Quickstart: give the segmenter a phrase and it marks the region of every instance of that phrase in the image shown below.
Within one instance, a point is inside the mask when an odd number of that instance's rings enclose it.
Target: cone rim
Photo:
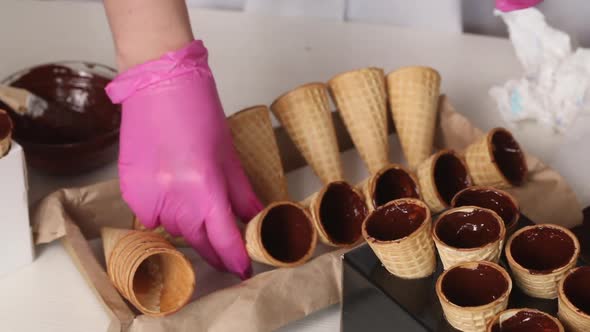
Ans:
[[[499,265],[499,264],[487,261],[470,261],[456,264],[450,267],[441,274],[437,279],[435,287],[436,293],[442,303],[443,300],[445,304],[464,311],[480,311],[492,308],[501,303],[508,300],[513,287],[513,283],[511,278],[507,271]],[[448,299],[442,290],[442,282],[445,276],[451,271],[456,268],[473,266],[474,264],[481,265],[486,265],[495,269],[500,272],[509,285],[504,293],[496,299],[489,303],[478,306],[461,306],[457,305]]]
[[[333,76],[328,80],[327,84],[332,90],[332,87],[336,82],[346,78],[352,77],[355,75],[361,74],[368,71],[369,72],[380,72],[383,77],[385,77],[384,69],[380,67],[374,66],[367,66],[341,72]]]
[[[366,199],[370,204],[369,208],[376,209],[375,202],[374,203],[375,198],[374,197],[377,183],[381,176],[382,176],[387,172],[393,169],[399,170],[405,172],[411,179],[414,183],[414,186],[417,192],[419,197],[415,199],[422,200],[422,193],[420,185],[416,176],[407,168],[400,164],[396,163],[389,163],[380,169],[369,177],[366,184],[367,188],[367,195]],[[401,197],[404,198],[413,198],[411,197]]]
[[[234,113],[227,117],[228,120],[231,124],[232,121],[236,121],[240,118],[245,115],[247,115],[258,110],[263,110],[270,113],[269,108],[267,105],[261,104],[257,104],[259,105],[255,105],[244,108]]]
[[[495,127],[487,133],[485,138],[487,147],[487,151],[489,155],[491,162],[494,168],[500,176],[503,182],[511,186],[521,186],[525,182],[529,172],[528,166],[524,152],[520,145],[516,140],[511,132],[505,128],[501,127]],[[514,141],[517,144],[525,170],[523,177],[523,182],[519,183],[514,183],[507,178],[500,168],[493,152],[493,144],[492,140],[494,136],[497,132],[502,132],[509,135]]]
[[[500,242],[504,241],[506,234],[506,228],[503,221],[499,215],[493,210],[476,206],[471,205],[469,206],[463,206],[449,209],[444,212],[440,214],[433,224],[432,237],[436,244],[446,249],[450,249],[457,252],[466,253],[473,252],[492,247],[496,245]],[[460,248],[449,245],[440,238],[437,233],[437,228],[439,224],[441,219],[449,215],[449,214],[466,210],[472,211],[476,209],[481,210],[491,214],[500,226],[500,231],[497,239],[484,245],[473,248]]]
[[[363,221],[361,228],[362,233],[362,237],[369,243],[374,243],[380,245],[396,244],[402,242],[412,239],[420,235],[432,220],[431,212],[429,208],[426,203],[419,199],[413,198],[401,198],[396,200],[391,201],[375,209],[368,214]],[[378,211],[382,210],[394,205],[396,206],[403,203],[408,203],[412,204],[417,205],[425,209],[426,214],[423,221],[418,228],[408,235],[404,237],[394,240],[387,240],[385,241],[377,239],[369,235],[366,229],[368,220]]]
[[[546,317],[550,318],[557,326],[560,332],[564,332],[564,327],[562,323],[558,319],[552,315],[543,311],[531,308],[526,307],[524,308],[514,308],[508,309],[501,311],[492,317],[486,326],[486,332],[491,332],[494,324],[499,320],[502,315],[509,314],[513,313],[516,314],[520,312],[531,312],[541,314]]]
[[[441,76],[439,72],[435,69],[433,67],[421,65],[410,65],[406,66],[403,66],[395,69],[386,74],[386,77],[394,76],[397,74],[403,73],[409,71],[411,71],[420,70],[434,73],[438,78],[439,81],[441,77]]]
[[[590,320],[590,313],[587,313],[580,309],[570,301],[568,297],[565,293],[564,286],[566,278],[568,277],[577,271],[583,268],[588,268],[588,266],[579,266],[571,269],[565,273],[558,283],[558,299],[571,310],[574,311],[577,316],[581,316],[582,318]]]
[[[571,269],[577,262],[580,252],[580,244],[576,236],[567,228],[554,224],[536,224],[534,225],[526,226],[514,232],[507,242],[505,248],[505,253],[508,264],[512,270],[516,270],[529,276],[536,277],[543,277],[560,274]],[[513,240],[521,234],[528,230],[542,227],[547,227],[557,229],[565,233],[571,238],[574,244],[574,252],[568,263],[556,269],[554,269],[547,273],[536,274],[532,274],[530,269],[523,266],[514,259],[511,247]]]
[[[311,82],[299,85],[294,88],[283,93],[272,102],[270,106],[270,110],[274,113],[275,112],[279,112],[281,111],[275,107],[280,102],[285,100],[308,88],[316,87],[317,88],[322,88],[327,90],[327,85],[322,82],[317,81],[315,82]]]
[[[465,178],[468,183],[466,187],[461,190],[466,189],[473,185],[473,181],[471,177],[466,163],[463,159],[458,153],[458,152],[452,149],[442,149],[431,156],[432,159],[428,159],[424,162],[430,161],[430,165],[429,176],[432,180],[434,191],[438,201],[445,209],[451,207],[452,200],[448,203],[444,200],[442,196],[435,180],[436,179],[435,175],[436,165],[438,161],[442,156],[447,155],[453,156],[461,165],[464,169],[465,173]]]

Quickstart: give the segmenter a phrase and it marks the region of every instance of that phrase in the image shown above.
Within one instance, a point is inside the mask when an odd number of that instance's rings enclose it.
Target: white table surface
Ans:
[[[246,106],[263,103],[269,104],[277,96],[296,85],[316,80],[325,81],[338,72],[370,65],[383,67],[387,71],[403,65],[420,64],[432,66],[440,71],[443,78],[442,88],[459,111],[466,115],[479,127],[489,129],[503,123],[487,93],[490,86],[520,74],[520,67],[507,40],[486,37],[405,30],[388,26],[366,25],[295,18],[260,17],[242,13],[210,11],[193,9],[190,13],[196,36],[205,40],[210,52],[210,58],[226,113],[231,114]],[[114,65],[113,47],[106,19],[100,3],[51,2],[2,0],[0,12],[0,78],[21,68],[43,62],[79,59]],[[38,257],[33,264],[0,279],[0,321],[4,331],[79,331],[83,325],[85,331],[104,331],[108,324],[108,317],[59,243],[38,247]],[[116,166],[112,165],[81,177],[48,177],[30,171],[30,200],[34,201],[60,187],[78,186],[116,177]],[[529,124],[514,131],[525,149],[549,162],[560,146],[561,138],[548,129]],[[335,331],[339,329],[339,308],[335,306],[286,327],[282,331]],[[289,174],[290,188],[294,197],[302,197],[320,185],[308,168]],[[357,156],[348,151],[344,158],[350,181],[363,177],[364,173]],[[399,155],[399,147],[393,146],[393,155]]]

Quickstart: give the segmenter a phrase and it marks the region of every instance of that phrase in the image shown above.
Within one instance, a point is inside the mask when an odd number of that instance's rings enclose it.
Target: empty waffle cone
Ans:
[[[518,309],[511,309],[500,312],[495,317],[491,319],[487,326],[486,332],[494,332],[499,331],[500,327],[506,324],[510,324],[510,319],[517,319],[522,324],[527,324],[525,325],[510,325],[510,331],[518,331],[519,327],[523,331],[529,331],[529,329],[537,330],[540,329],[545,332],[564,332],[564,328],[560,321],[554,317],[544,312],[535,309],[523,308]],[[532,320],[538,317],[546,320],[542,322]],[[554,326],[553,327],[547,326],[547,322],[552,322]],[[518,316],[521,312],[527,315],[521,318]],[[538,323],[542,325],[533,325]]]
[[[572,301],[568,295],[578,295],[582,301],[587,301],[588,291],[588,278],[590,275],[590,267],[586,266],[576,268],[569,271],[560,282],[558,288],[558,316],[569,332],[585,332],[590,331],[590,314],[587,307],[583,310]],[[579,304],[587,306],[587,302]],[[584,289],[577,289],[582,286]],[[568,285],[566,290],[566,282]]]
[[[441,78],[438,72],[431,67],[407,67],[396,70],[387,75],[387,88],[389,95],[389,100],[394,122],[401,146],[410,169],[415,170],[421,162],[428,158],[432,153]]]
[[[141,312],[150,316],[164,316],[176,312],[188,302],[193,293],[195,286],[195,275],[191,264],[182,253],[178,251],[160,235],[150,232],[145,232],[108,228],[102,228],[103,245],[109,278],[120,293]]]
[[[465,152],[465,157],[468,169],[473,180],[476,185],[489,186],[500,188],[509,188],[516,185],[520,185],[525,181],[527,174],[527,164],[523,153],[518,143],[515,141],[510,132],[503,128],[495,128],[490,131],[483,137],[474,143],[468,146]]]
[[[488,322],[498,313],[505,310],[508,306],[509,296],[512,289],[512,282],[509,275],[503,268],[496,264],[491,262],[481,261],[483,262],[469,262],[456,265],[439,276],[436,285],[436,292],[442,307],[445,317],[449,324],[460,331],[471,332],[485,332]],[[484,305],[472,306],[460,306],[452,302],[444,292],[443,282],[444,278],[456,268],[461,268],[469,270],[479,269],[481,266],[490,267],[499,272],[503,277],[507,284],[507,289],[494,300]],[[487,287],[482,284],[481,287]]]
[[[361,227],[364,219],[368,212],[364,197],[358,189],[343,181],[335,181],[325,186],[318,192],[309,198],[309,209],[311,213],[311,217],[320,239],[324,243],[330,246],[342,248],[347,248],[355,246],[362,242]]]
[[[508,241],[505,250],[508,263],[511,269],[514,280],[518,287],[526,294],[532,297],[546,299],[554,299],[558,297],[558,284],[568,271],[575,267],[580,253],[580,245],[578,239],[571,231],[564,227],[551,224],[543,224],[541,225],[527,226],[515,232]],[[521,234],[536,227],[547,228],[551,228],[559,230],[566,234],[572,240],[574,247],[574,252],[567,264],[558,268],[548,271],[541,272],[532,271],[518,263],[515,259],[513,244],[515,239]]]
[[[411,198],[405,198],[392,201],[376,209],[368,215],[363,223],[362,230],[363,236],[383,265],[391,274],[406,279],[415,279],[422,278],[432,275],[436,268],[436,259],[434,245],[431,235],[432,224],[430,210],[422,201]],[[415,225],[407,229],[396,227],[402,224]]]
[[[258,262],[277,267],[293,267],[303,264],[311,258],[316,247],[317,241],[317,233],[309,215],[302,206],[294,202],[282,201],[272,203],[262,211],[247,224],[245,234],[246,249],[251,259]]]
[[[238,153],[242,165],[258,197],[266,204],[277,201],[288,200],[287,184],[280,158],[279,151],[270,117],[270,112],[266,106],[260,105],[245,109],[229,117],[228,122],[233,138],[234,145]]]
[[[466,262],[481,261],[488,261],[498,263],[503,247],[506,231],[503,221],[498,214],[491,210],[473,206],[464,206],[448,210],[441,214],[434,224],[432,235],[434,241],[445,270],[450,268],[455,265]],[[471,213],[476,210],[478,210],[487,214],[496,221],[499,233],[497,239],[480,246],[472,248],[461,248],[453,246],[446,242],[441,237],[438,231],[439,224],[448,215],[459,212]],[[456,234],[461,230],[462,226],[459,230],[454,232]]]
[[[162,236],[168,241],[175,246],[180,247],[189,247],[184,238],[180,237],[175,237],[170,234],[165,230],[163,226],[159,226],[153,229],[148,229],[140,222],[135,215],[133,218],[133,229],[139,231],[152,232]]]
[[[370,211],[393,200],[403,198],[421,198],[418,181],[412,173],[399,164],[389,164],[379,170],[370,177],[362,186],[363,193]]]
[[[13,124],[11,119],[7,112],[1,109],[0,110],[0,158],[7,154],[10,149],[11,145],[12,138]]]
[[[338,145],[330,111],[328,91],[323,83],[311,83],[299,87],[283,95],[273,102],[271,110],[281,123],[303,156],[324,184],[343,179],[343,172]]]
[[[431,209],[433,213],[438,213],[449,207],[453,197],[456,193],[465,188],[469,187],[472,183],[465,164],[459,155],[452,150],[441,150],[422,162],[418,167],[417,174],[422,196],[424,200]]]
[[[388,164],[388,154],[389,148],[387,126],[387,105],[384,73],[382,69],[370,67],[342,73],[334,77],[328,82],[333,98],[351,137],[361,157],[365,163],[371,174],[373,174]]]

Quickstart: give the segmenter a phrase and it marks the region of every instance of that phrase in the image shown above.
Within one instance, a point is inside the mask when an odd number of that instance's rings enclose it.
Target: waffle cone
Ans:
[[[7,154],[10,149],[12,139],[13,123],[10,117],[6,111],[0,109],[0,158]]]
[[[247,224],[245,232],[245,239],[246,249],[251,259],[261,263],[277,267],[293,267],[303,264],[311,258],[316,247],[317,241],[317,233],[310,216],[302,206],[293,202],[281,201],[279,202],[273,202],[256,216]],[[310,242],[307,246],[304,254],[294,260],[287,260],[275,258],[265,243],[263,236],[263,225],[273,210],[280,207],[291,207],[299,211],[308,223],[309,230],[311,234]],[[283,222],[289,222],[286,218]],[[298,236],[298,240],[303,238]]]
[[[462,160],[453,150],[441,150],[422,162],[417,169],[417,174],[420,187],[422,192],[422,196],[424,200],[433,212],[434,214],[442,211],[449,207],[449,205],[442,197],[436,184],[435,177],[435,167],[439,158],[444,155],[454,155],[463,165],[467,171],[467,169]],[[469,186],[471,184],[471,180],[467,174],[467,180]]]
[[[564,287],[565,278],[570,274],[574,272],[580,268],[576,268],[569,271],[560,281],[558,287],[558,316],[569,332],[585,332],[590,331],[590,315],[580,310],[573,304],[565,294]]]
[[[432,235],[438,252],[445,270],[450,268],[455,265],[467,262],[480,261],[489,261],[497,264],[502,253],[506,230],[503,221],[499,215],[492,210],[471,206],[462,206],[464,207],[453,208],[442,213],[434,224]],[[467,249],[452,247],[440,239],[436,231],[438,225],[440,220],[449,214],[462,211],[467,212],[473,211],[475,209],[479,209],[484,210],[492,214],[497,221],[500,228],[500,234],[497,240],[480,247]]]
[[[232,134],[234,145],[239,156],[242,165],[258,197],[266,204],[276,201],[288,200],[287,182],[285,178],[277,144],[272,125],[268,108],[265,106],[255,106],[243,110],[229,117],[228,122]]]
[[[343,179],[343,172],[338,145],[330,110],[328,93],[326,87],[323,83],[311,83],[299,87],[283,95],[273,102],[271,109],[289,135],[300,152],[324,184]]]
[[[458,306],[449,301],[442,291],[442,281],[444,277],[449,270],[445,271],[438,279],[436,285],[436,292],[442,307],[445,317],[449,324],[460,331],[471,332],[485,332],[487,324],[491,319],[500,312],[505,310],[508,305],[509,296],[512,288],[512,282],[508,273],[501,267],[495,263],[483,261],[484,262],[469,262],[454,266],[454,267],[475,268],[481,264],[491,266],[501,272],[508,282],[508,288],[507,292],[492,302],[485,305],[473,307],[464,307]]]
[[[404,173],[413,181],[413,185],[417,191],[417,195],[412,196],[410,195],[397,198],[421,198],[419,185],[418,181],[414,175],[408,170],[402,166],[398,164],[389,164],[376,172],[365,181],[361,186],[369,211],[373,211],[376,207],[376,197],[377,185],[381,177],[387,172],[394,169]]]
[[[388,156],[389,148],[387,126],[387,113],[385,80],[383,70],[371,67],[342,73],[334,77],[328,82],[333,98],[351,137],[361,157],[365,163],[371,175],[388,164]]]
[[[405,67],[392,72],[387,75],[387,87],[389,95],[389,100],[394,122],[401,146],[410,169],[415,170],[419,164],[430,156],[432,152],[437,114],[440,84],[441,80],[439,73],[435,69],[424,67]]]
[[[559,332],[564,332],[564,328],[562,324],[559,320],[552,316],[544,312],[535,309],[525,308],[521,308],[517,309],[511,309],[500,312],[489,321],[487,327],[486,332],[494,332],[493,327],[496,323],[505,321],[522,311],[533,313],[541,314],[550,319],[557,325]]]
[[[325,186],[318,192],[309,198],[309,210],[311,214],[311,217],[318,234],[320,240],[329,246],[341,248],[350,248],[357,245],[363,241],[360,231],[360,224],[359,222],[358,237],[353,241],[344,243],[336,240],[330,235],[328,229],[324,226],[324,222],[322,219],[321,208],[329,187],[333,185],[341,185],[345,186],[349,189],[351,194],[356,196],[357,201],[361,201],[365,210],[363,211],[365,215],[369,211],[366,207],[364,198],[361,191],[343,181],[335,181]],[[351,202],[342,202],[340,206],[350,203]]]
[[[163,226],[159,226],[153,229],[147,229],[134,215],[133,220],[133,229],[140,231],[152,232],[162,236],[163,237],[172,244],[177,247],[189,247],[184,238],[180,237],[175,237],[171,235],[165,230]]]
[[[432,275],[436,268],[436,259],[433,241],[431,235],[432,223],[430,211],[426,205],[422,201],[411,198],[405,198],[392,201],[378,208],[369,215],[365,220],[363,224],[362,231],[363,236],[383,265],[390,273],[398,277],[406,279],[414,279],[423,278]],[[396,205],[401,203],[408,203],[417,205],[424,208],[426,212],[426,216],[419,228],[409,235],[401,239],[393,241],[382,241],[370,236],[367,231],[367,222],[372,215],[378,211],[392,205]]]
[[[515,232],[508,241],[506,247],[506,255],[508,263],[511,269],[514,280],[518,287],[526,294],[532,297],[546,299],[555,299],[558,295],[558,283],[564,277],[566,273],[576,265],[580,252],[580,245],[576,236],[566,228],[557,225],[547,224],[539,225],[525,227]],[[558,229],[568,234],[573,241],[575,246],[575,251],[573,256],[568,263],[564,266],[554,270],[550,273],[540,274],[534,274],[528,269],[516,262],[512,254],[511,245],[513,240],[522,233],[530,229],[538,226],[549,227]]]
[[[150,316],[165,316],[177,311],[188,302],[193,293],[195,285],[195,275],[191,264],[182,253],[178,251],[160,235],[150,232],[146,232],[108,228],[102,228],[103,244],[109,278],[120,293],[141,312]]]

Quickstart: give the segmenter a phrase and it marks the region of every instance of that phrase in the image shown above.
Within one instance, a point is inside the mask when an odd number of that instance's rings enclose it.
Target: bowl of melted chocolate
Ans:
[[[40,65],[20,71],[3,80],[3,84],[25,89],[42,98],[49,104],[43,115],[37,116],[20,115],[0,101],[0,108],[8,109],[14,124],[14,139],[24,147],[28,165],[47,174],[62,175],[80,174],[116,161],[119,129],[121,119],[120,106],[111,103],[104,89],[116,74],[116,70],[103,65],[73,61]]]

